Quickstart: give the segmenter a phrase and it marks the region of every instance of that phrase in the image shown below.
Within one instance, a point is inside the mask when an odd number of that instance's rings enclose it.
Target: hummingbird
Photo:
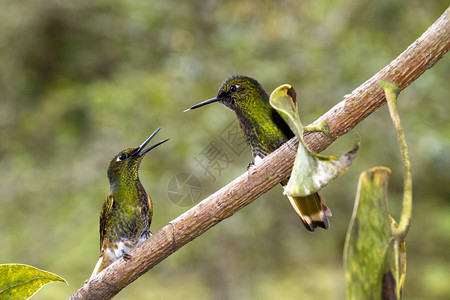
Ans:
[[[225,80],[219,88],[217,96],[193,106],[185,111],[198,108],[211,103],[220,102],[226,107],[234,111],[237,117],[246,142],[250,148],[254,159],[254,164],[258,164],[265,156],[274,151],[294,136],[288,125],[273,107],[269,103],[269,95],[258,82],[258,81],[248,76],[240,75],[234,75]],[[328,230],[329,224],[327,216],[331,216],[331,212],[320,195],[317,193],[306,197],[294,197],[288,196],[291,204],[305,226],[309,231],[313,231],[318,227]],[[287,184],[288,178],[280,183],[283,187]]]
[[[161,128],[159,128],[143,143],[138,147],[125,149],[113,157],[109,164],[107,174],[110,185],[110,192],[103,204],[102,210],[100,214],[100,254],[99,259],[92,273],[91,278],[107,267],[122,256],[126,260],[131,259],[131,255],[127,253],[151,236],[150,228],[153,212],[153,207],[151,199],[145,190],[139,179],[138,173],[141,162],[146,154],[151,150],[169,140],[170,139],[166,139],[146,149],[144,149]]]

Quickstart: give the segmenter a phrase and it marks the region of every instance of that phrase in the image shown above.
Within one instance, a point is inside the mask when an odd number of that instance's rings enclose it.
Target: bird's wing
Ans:
[[[107,223],[111,216],[112,209],[114,200],[112,196],[113,195],[108,195],[105,200],[101,213],[100,218],[100,251],[102,251],[105,232],[105,228]]]
[[[153,213],[153,208],[152,201],[149,195],[147,194],[149,209],[149,216],[148,227],[149,229],[151,224]]]

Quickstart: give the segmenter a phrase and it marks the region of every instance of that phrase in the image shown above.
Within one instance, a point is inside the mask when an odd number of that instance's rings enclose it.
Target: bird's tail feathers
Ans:
[[[103,263],[104,261],[103,257],[105,256],[101,255],[99,258],[97,263],[95,267],[89,280],[91,279],[101,271],[104,269]]]
[[[329,222],[327,217],[332,216],[330,209],[328,208],[320,195],[318,193],[305,197],[296,197],[288,196],[288,198],[295,211],[305,226],[309,231],[314,231],[318,227],[325,229],[329,229]]]

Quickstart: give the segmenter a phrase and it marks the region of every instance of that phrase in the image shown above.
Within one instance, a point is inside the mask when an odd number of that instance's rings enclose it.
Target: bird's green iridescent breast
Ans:
[[[149,230],[153,211],[150,197],[147,194],[139,181],[132,184],[121,184],[115,187],[111,194],[113,201],[112,207],[109,215],[106,216],[104,232],[105,232],[105,237],[111,241],[121,239],[138,240],[142,232]]]
[[[254,157],[259,156],[263,157],[274,151],[291,138],[293,134],[290,130],[287,125],[265,99],[256,99],[247,102],[247,106],[241,110],[236,110],[236,113],[243,131],[246,142],[250,146]]]

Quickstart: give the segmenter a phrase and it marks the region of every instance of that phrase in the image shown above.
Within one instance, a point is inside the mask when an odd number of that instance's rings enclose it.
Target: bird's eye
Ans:
[[[118,156],[117,161],[122,161],[128,158],[128,155],[126,154],[122,154]]]
[[[236,92],[239,87],[239,85],[232,85],[230,88],[230,92]]]

